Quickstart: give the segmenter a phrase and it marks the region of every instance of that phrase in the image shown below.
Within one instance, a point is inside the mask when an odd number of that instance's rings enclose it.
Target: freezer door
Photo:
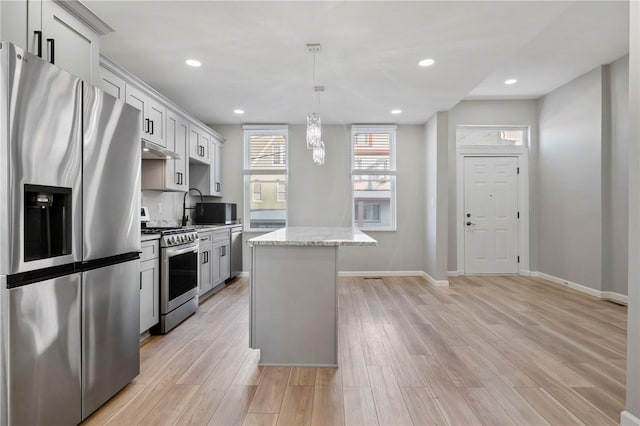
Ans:
[[[81,342],[80,305],[81,275],[77,273],[8,290],[8,303],[9,307],[8,334],[9,417],[8,425],[23,425],[56,424],[75,425],[81,421],[81,361],[80,346]]]
[[[139,347],[140,271],[139,259],[83,272],[82,277],[82,387],[83,391],[82,414],[83,420],[129,383],[139,372]]]
[[[82,149],[82,82],[76,77],[9,43],[3,42],[0,51],[0,98],[3,102],[0,141],[0,222],[0,275],[8,275],[76,262],[82,260],[81,185]]]
[[[84,84],[84,107],[83,194],[84,198],[83,207],[83,262],[140,250],[141,133],[141,124],[140,111],[97,88]]]

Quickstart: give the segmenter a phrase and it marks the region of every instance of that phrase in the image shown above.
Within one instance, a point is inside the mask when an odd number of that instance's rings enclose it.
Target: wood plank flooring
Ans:
[[[86,425],[173,425],[445,425],[617,425],[625,396],[626,308],[535,279],[523,277],[464,277],[451,278],[449,288],[434,288],[421,278],[408,277],[339,279],[339,319],[340,369],[317,368],[258,367],[259,352],[248,349],[248,281],[243,278],[202,304],[197,314],[166,336],[154,336],[141,347],[141,375],[87,420]]]

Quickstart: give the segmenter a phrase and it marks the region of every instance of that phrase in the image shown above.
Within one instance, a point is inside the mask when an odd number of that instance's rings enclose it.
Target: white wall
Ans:
[[[448,209],[449,213],[448,230],[448,271],[456,271],[460,269],[457,264],[457,223],[455,219],[456,205],[456,144],[455,131],[457,125],[522,125],[530,127],[530,194],[535,194],[535,166],[535,153],[538,135],[537,100],[506,100],[488,101],[474,100],[472,101],[462,101],[449,111],[448,118],[449,133],[448,138],[449,153],[448,176]],[[534,251],[530,249],[530,265],[533,269],[537,261]],[[536,235],[532,232],[530,236],[530,246],[533,247],[536,240]],[[536,212],[532,206],[529,212],[532,218]]]
[[[538,234],[538,271],[601,291],[602,267],[601,263],[602,253],[602,105],[603,88],[602,69],[599,67],[539,99],[538,190],[538,215],[536,219]]]
[[[638,118],[640,114],[640,2],[630,2],[630,39],[629,94],[630,98],[629,109],[631,120],[629,143],[628,147],[629,171],[629,251],[628,312],[627,365],[626,410],[638,419],[640,415],[640,122]],[[624,426],[632,424],[622,422]]]
[[[603,270],[602,287],[604,291],[611,291],[623,295],[627,295],[628,265],[628,149],[630,124],[629,109],[629,59],[628,55],[607,66],[608,79],[605,81],[608,105],[605,109],[609,119],[607,140],[603,166]]]
[[[368,233],[380,242],[377,247],[343,247],[340,252],[340,271],[422,271],[423,263],[424,195],[423,191],[424,127],[416,125],[401,125],[397,131],[397,218],[398,228],[396,232],[374,231]],[[323,140],[326,146],[326,162],[324,166],[313,166],[310,153],[306,148],[304,125],[290,125],[289,130],[289,226],[351,226],[350,125],[323,125]],[[243,192],[242,180],[243,158],[243,138],[242,127],[238,125],[223,125],[214,127],[227,140],[223,148],[223,180],[224,184],[223,201],[236,202],[241,212]],[[249,271],[250,253],[248,248],[244,252],[244,270]],[[246,239],[259,234],[247,234]]]
[[[448,163],[448,112],[439,112],[429,119],[425,125],[425,158],[424,162],[425,176],[425,230],[423,270],[433,278],[440,281],[447,280],[447,253],[448,231],[448,177],[447,173]]]

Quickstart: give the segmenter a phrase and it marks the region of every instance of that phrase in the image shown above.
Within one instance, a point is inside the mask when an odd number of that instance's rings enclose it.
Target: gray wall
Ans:
[[[424,195],[423,191],[424,127],[417,125],[401,125],[397,131],[397,232],[378,231],[367,232],[380,243],[377,247],[343,247],[340,252],[340,271],[422,271],[424,252],[422,235],[424,227]],[[350,139],[350,125],[323,125],[323,140],[326,146],[326,162],[324,166],[313,166],[310,153],[306,148],[304,125],[289,125],[289,226],[350,226],[351,220]],[[243,194],[242,174],[243,164],[243,138],[242,125],[221,125],[214,128],[227,140],[223,148],[223,201],[236,202],[241,212]],[[250,252],[247,248],[244,252],[244,270],[248,272],[250,263]],[[260,234],[247,234],[246,239]]]
[[[640,256],[640,122],[638,118],[640,114],[640,2],[630,2],[630,67],[629,94],[630,98],[629,109],[631,120],[628,150],[629,168],[629,286],[627,357],[627,387],[626,410],[636,417],[640,419],[640,264],[639,260]]]
[[[429,119],[425,125],[425,158],[424,162],[425,176],[425,219],[424,260],[423,265],[424,271],[436,280],[447,280],[448,206],[448,177],[447,173],[448,163],[448,112],[439,112]]]
[[[449,153],[448,176],[448,209],[449,213],[448,230],[448,271],[455,271],[460,269],[457,264],[457,224],[456,219],[456,148],[455,131],[457,125],[522,125],[530,127],[530,175],[529,179],[530,185],[530,198],[535,194],[535,153],[538,137],[537,100],[509,100],[487,101],[474,100],[472,101],[462,101],[449,111],[448,120],[449,133],[448,138]],[[533,271],[537,261],[534,251],[530,249],[530,266]],[[534,247],[536,237],[535,232],[530,232],[530,247]],[[530,217],[534,217],[535,211],[532,206],[530,212]]]
[[[607,67],[608,78],[605,84],[608,103],[604,108],[609,123],[605,127],[609,134],[604,135],[606,141],[603,159],[603,269],[602,290],[627,295],[628,263],[628,151],[630,121],[628,108],[629,96],[629,57],[625,56]]]
[[[602,229],[602,156],[602,104],[603,86],[602,69],[599,67],[539,99],[538,192],[538,207],[537,226],[539,238],[538,245],[538,271],[599,290],[601,289]]]

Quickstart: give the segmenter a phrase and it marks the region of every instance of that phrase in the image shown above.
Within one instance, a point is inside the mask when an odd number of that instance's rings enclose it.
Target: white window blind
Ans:
[[[266,134],[253,134],[249,136],[248,144],[249,152],[249,169],[254,170],[286,170],[286,136],[279,134],[270,135]]]
[[[288,130],[286,126],[245,126],[244,131],[245,166],[244,170],[245,202],[244,222],[246,231],[265,231],[285,227],[287,223],[287,202],[288,162],[287,154],[288,144]]]

